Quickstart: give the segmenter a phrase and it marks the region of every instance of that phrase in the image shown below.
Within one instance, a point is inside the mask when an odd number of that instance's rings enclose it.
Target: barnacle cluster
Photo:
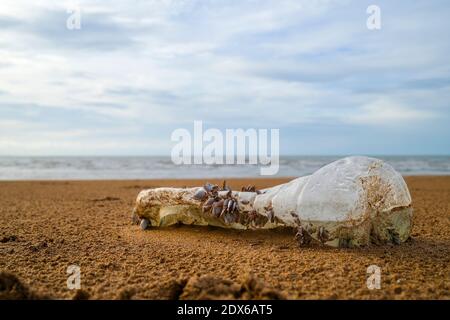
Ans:
[[[184,224],[209,225],[237,229],[268,229],[278,227],[290,227],[296,230],[296,238],[301,246],[316,243],[337,247],[359,246],[371,244],[390,243],[400,243],[408,240],[411,230],[413,213],[410,194],[403,178],[389,165],[380,160],[366,157],[349,157],[334,162],[318,170],[311,175],[298,178],[286,183],[262,190],[258,190],[253,186],[245,186],[239,191],[232,191],[224,182],[222,187],[208,183],[201,187],[193,188],[158,188],[141,191],[137,198],[133,221],[140,224],[143,229],[150,227],[162,227],[180,223]]]

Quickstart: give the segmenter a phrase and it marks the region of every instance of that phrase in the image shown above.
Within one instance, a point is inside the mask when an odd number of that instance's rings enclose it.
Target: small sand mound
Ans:
[[[37,298],[15,275],[5,272],[0,272],[0,300],[14,300],[33,299]]]
[[[169,280],[163,281],[157,292],[157,299],[170,300],[178,300],[183,292],[184,289],[188,281],[187,279],[182,279],[174,280],[176,279],[171,279]]]
[[[226,299],[287,299],[287,295],[283,292],[266,287],[263,281],[257,279],[251,275],[245,277],[240,283],[229,280],[209,275],[199,277],[195,276],[190,278],[187,282],[182,292],[179,297],[179,299],[192,300],[203,300]]]
[[[88,300],[90,297],[90,293],[87,291],[80,289],[78,290],[76,290],[72,297],[72,300]]]

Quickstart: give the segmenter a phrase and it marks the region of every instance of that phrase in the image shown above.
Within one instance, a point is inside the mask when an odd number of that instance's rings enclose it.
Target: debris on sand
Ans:
[[[297,229],[296,239],[300,246],[319,244],[334,247],[363,247],[372,244],[399,244],[408,240],[411,234],[413,213],[412,202],[408,187],[401,174],[388,164],[379,159],[364,157],[347,157],[328,164],[308,176],[304,176],[266,189],[258,190],[252,186],[245,187],[238,191],[233,191],[224,183],[221,190],[217,184],[206,183],[202,186],[189,188],[166,187],[144,190],[138,194],[133,212],[133,221],[141,220],[141,229],[145,230],[149,227],[165,227],[177,224],[211,226],[240,230],[259,229],[271,229],[284,227]]]
[[[117,197],[108,196],[103,198],[93,199],[90,201],[94,202],[98,202],[113,201],[117,201],[121,200],[121,199]]]
[[[5,236],[0,239],[0,243],[14,242],[17,241],[17,236],[13,235],[9,236]]]

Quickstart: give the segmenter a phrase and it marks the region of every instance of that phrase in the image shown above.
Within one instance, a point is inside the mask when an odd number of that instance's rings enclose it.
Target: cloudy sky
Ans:
[[[206,128],[279,128],[282,154],[450,154],[450,1],[398,1],[252,0],[244,1],[180,0],[76,1],[44,0],[1,0],[0,5],[0,155],[170,155],[172,130],[179,128],[192,129],[194,120],[203,120]],[[368,30],[366,8],[373,3],[381,8],[381,30]],[[66,23],[73,9],[81,8],[81,29],[67,29]]]

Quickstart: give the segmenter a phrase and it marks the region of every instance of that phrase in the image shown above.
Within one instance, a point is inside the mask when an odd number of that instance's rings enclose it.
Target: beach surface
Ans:
[[[143,189],[162,186],[182,187],[203,185],[205,180],[67,181],[30,181],[0,182],[0,298],[113,299],[279,298],[300,299],[450,299],[450,176],[417,176],[405,178],[413,199],[414,214],[412,238],[404,244],[340,249],[318,247],[300,248],[294,240],[292,230],[239,231],[207,227],[181,226],[141,231],[139,227],[131,224],[131,213],[137,194]],[[286,182],[287,178],[270,179],[234,179],[226,181],[234,190],[250,183],[262,188]],[[67,286],[67,268],[71,265],[79,265],[81,274],[81,290],[70,290]],[[367,289],[367,268],[371,265],[379,266],[381,271],[381,289]],[[220,184],[220,180],[208,180]]]

